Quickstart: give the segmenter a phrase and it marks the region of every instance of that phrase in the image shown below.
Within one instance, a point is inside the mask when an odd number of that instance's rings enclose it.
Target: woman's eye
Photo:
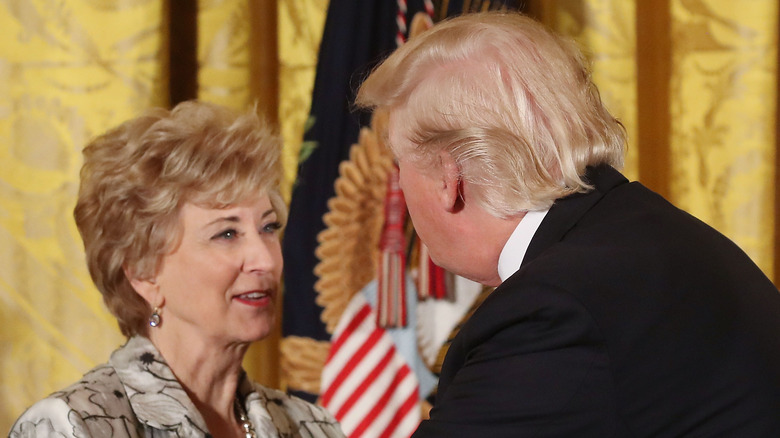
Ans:
[[[282,228],[282,224],[281,223],[277,221],[278,222],[272,222],[268,224],[267,224],[262,228],[262,232],[265,233],[272,234],[281,229]]]
[[[222,239],[229,240],[234,239],[238,236],[238,232],[234,229],[230,229],[222,231],[213,237],[215,239]]]

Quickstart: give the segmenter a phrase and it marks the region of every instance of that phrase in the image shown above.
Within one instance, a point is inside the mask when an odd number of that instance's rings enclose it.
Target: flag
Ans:
[[[334,332],[329,358],[323,369],[320,403],[334,415],[346,435],[351,438],[368,437],[389,437],[408,438],[420,422],[419,393],[418,379],[404,356],[398,351],[388,331],[376,324],[376,312],[363,293],[358,293],[351,300]]]
[[[305,134],[298,171],[298,177],[293,187],[288,222],[282,244],[285,264],[282,327],[282,337],[298,337],[321,341],[331,340],[320,317],[322,309],[315,303],[316,295],[314,285],[317,279],[313,271],[318,261],[315,255],[317,236],[324,228],[322,217],[328,210],[327,201],[334,196],[334,182],[338,175],[339,164],[348,158],[350,148],[357,140],[360,127],[370,124],[370,114],[355,111],[352,104],[359,84],[374,65],[396,48],[398,4],[391,1],[332,0],[329,5],[319,55],[310,113],[309,128]],[[290,386],[287,391],[310,401],[316,400],[316,394],[306,394]],[[422,0],[410,2],[408,15],[423,9]]]

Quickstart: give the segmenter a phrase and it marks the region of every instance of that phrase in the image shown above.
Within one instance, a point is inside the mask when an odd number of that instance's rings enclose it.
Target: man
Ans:
[[[462,276],[497,287],[455,337],[444,362],[435,406],[413,437],[780,437],[780,296],[776,288],[735,244],[708,226],[675,207],[637,182],[629,183],[616,169],[622,165],[625,137],[621,124],[603,107],[579,50],[532,20],[519,14],[469,14],[440,24],[398,49],[366,79],[359,92],[357,105],[388,113],[387,141],[400,165],[400,180],[415,228],[436,263]]]

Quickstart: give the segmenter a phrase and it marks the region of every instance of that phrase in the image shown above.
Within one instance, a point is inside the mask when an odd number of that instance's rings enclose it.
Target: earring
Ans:
[[[161,323],[160,309],[157,307],[155,307],[152,314],[150,315],[149,320],[149,325],[152,327],[158,327]]]

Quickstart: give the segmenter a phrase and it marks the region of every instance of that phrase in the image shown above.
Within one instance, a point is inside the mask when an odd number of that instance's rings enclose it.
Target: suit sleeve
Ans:
[[[616,433],[616,404],[608,355],[596,325],[585,308],[568,293],[548,286],[513,288],[504,285],[495,291],[465,325],[451,346],[444,364],[436,403],[429,420],[423,421],[413,438],[453,436],[464,437],[550,437],[554,436],[609,437]]]

